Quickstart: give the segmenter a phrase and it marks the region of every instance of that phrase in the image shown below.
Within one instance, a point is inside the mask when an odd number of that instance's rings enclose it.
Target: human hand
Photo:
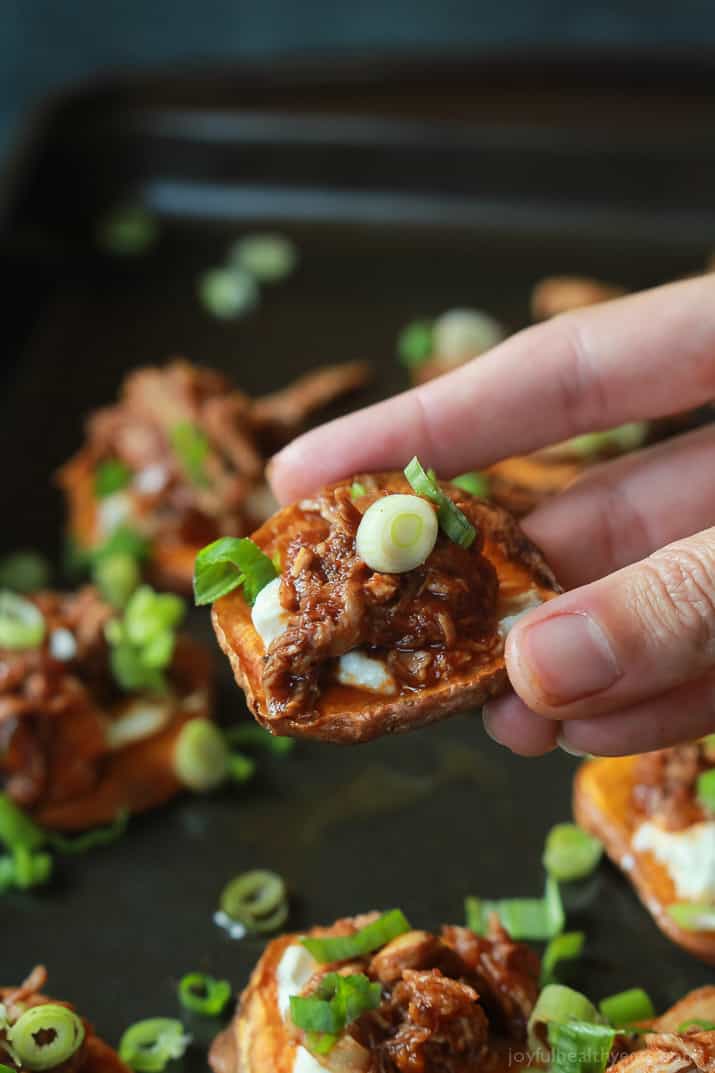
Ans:
[[[542,549],[562,584],[572,590],[522,617],[509,634],[506,647],[507,670],[514,692],[489,703],[483,715],[488,733],[519,754],[539,755],[559,744],[569,751],[619,755],[662,747],[715,731],[715,424],[594,468],[565,492],[539,507],[522,523],[526,532]],[[513,336],[489,353],[437,380],[312,431],[287,446],[271,463],[270,479],[281,502],[294,501],[322,484],[354,472],[403,467],[414,453],[444,476],[482,468],[512,454],[522,454],[578,434],[608,428],[630,421],[663,417],[715,399],[715,274],[563,315]]]

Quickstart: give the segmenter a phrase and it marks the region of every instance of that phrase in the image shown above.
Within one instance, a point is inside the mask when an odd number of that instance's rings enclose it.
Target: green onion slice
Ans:
[[[690,931],[715,931],[715,904],[706,902],[701,903],[693,902],[683,902],[670,904],[667,911],[680,927]]]
[[[450,483],[454,484],[461,489],[479,498],[488,498],[490,491],[490,481],[487,475],[477,471],[473,471],[458,476],[452,479]]]
[[[599,1003],[599,1010],[603,1018],[612,1026],[616,1028],[624,1028],[633,1023],[655,1017],[655,1009],[649,996],[642,988],[633,988],[604,998]]]
[[[3,1063],[0,1063],[0,1073],[17,1073],[16,1070],[8,1066]]]
[[[320,1054],[329,1053],[346,1026],[366,1012],[377,1008],[380,1004],[383,991],[379,982],[373,983],[363,974],[353,974],[345,976],[333,972],[325,975],[312,996],[291,996],[290,1001],[291,1018],[294,1024],[309,1034],[308,1047]]]
[[[680,1034],[684,1033],[695,1027],[703,1031],[715,1031],[715,1022],[697,1018],[692,1018],[682,1023],[677,1027],[676,1032]]]
[[[398,936],[410,930],[410,925],[401,910],[395,909],[385,913],[376,920],[351,935],[345,936],[307,937],[300,940],[302,944],[319,963],[327,963],[348,960],[366,955],[380,948]]]
[[[210,483],[205,471],[205,463],[210,453],[209,441],[200,428],[191,421],[180,421],[170,429],[169,436],[172,448],[178,458],[182,468],[191,482],[199,487],[207,487]]]
[[[463,548],[470,548],[476,537],[476,529],[464,514],[441,489],[435,478],[426,472],[415,455],[404,471],[404,475],[413,489],[417,494],[429,499],[437,505],[439,524],[448,537]]]
[[[48,844],[58,852],[64,855],[80,855],[111,844],[119,840],[127,830],[130,814],[128,809],[121,809],[112,823],[83,833],[79,835],[72,837],[49,831],[45,832]]]
[[[715,767],[700,774],[698,777],[696,785],[696,796],[701,805],[709,812],[715,812]]]
[[[181,783],[195,792],[208,792],[218,787],[226,778],[229,773],[229,750],[221,730],[208,718],[195,718],[188,721],[181,730],[176,745],[174,755],[174,770]]]
[[[7,589],[16,593],[27,594],[35,592],[44,588],[49,584],[51,573],[50,568],[45,558],[33,551],[19,551],[3,557],[0,561],[0,589]]]
[[[240,784],[249,781],[255,773],[256,765],[254,760],[237,752],[231,754],[228,759],[228,774],[234,781]]]
[[[529,1047],[532,1052],[537,1052],[546,1043],[546,1027],[553,1022],[562,1023],[573,1021],[600,1023],[601,1019],[598,1011],[588,998],[578,991],[560,984],[549,984],[541,992],[529,1019],[527,1028]]]
[[[244,236],[235,243],[229,252],[229,262],[248,273],[260,282],[270,283],[278,281],[293,273],[298,261],[298,253],[295,244],[288,238],[279,234],[261,233]]]
[[[599,863],[603,850],[602,843],[574,823],[561,823],[554,826],[547,835],[543,857],[543,864],[548,873],[561,881],[569,881],[583,878],[589,875]]]
[[[208,312],[219,319],[232,319],[248,313],[259,303],[259,289],[254,277],[244,270],[236,268],[214,268],[203,272],[198,281],[198,292],[201,303]]]
[[[428,320],[415,320],[407,325],[399,335],[397,343],[397,351],[400,362],[408,368],[417,368],[429,359],[433,351],[434,335],[434,321]]]
[[[116,527],[105,541],[100,546],[89,553],[89,561],[96,563],[102,559],[121,554],[130,556],[139,562],[144,561],[150,552],[150,542],[145,536],[129,525],[124,524]]]
[[[164,635],[167,630],[174,630],[181,622],[185,614],[185,603],[180,597],[166,593],[159,594],[145,584],[134,592],[125,610],[124,623],[128,640],[135,645],[146,645]]]
[[[279,755],[287,754],[295,747],[295,739],[273,735],[254,723],[226,729],[225,736],[229,744],[242,748],[250,748],[254,747],[267,750]]]
[[[183,1057],[192,1038],[185,1034],[183,1026],[179,1020],[161,1017],[143,1020],[132,1025],[123,1034],[118,1049],[120,1058],[137,1073],[161,1073],[170,1061]]]
[[[18,848],[33,850],[41,848],[47,842],[47,832],[32,821],[12,800],[7,794],[0,793],[0,840],[11,850]]]
[[[278,573],[272,560],[249,538],[222,537],[203,548],[196,557],[194,576],[194,592],[196,605],[203,605],[211,603],[242,585],[246,601],[252,605],[258,594]]]
[[[125,607],[131,596],[138,587],[141,580],[141,574],[135,558],[125,553],[117,553],[112,555],[101,558],[96,564],[93,571],[93,579],[104,599],[114,607],[118,609]]]
[[[40,1071],[52,1068],[68,1060],[81,1046],[85,1033],[81,1019],[67,1007],[52,1003],[45,1003],[27,1009],[7,1031],[7,1038],[20,1065],[26,1069]]]
[[[276,873],[266,870],[253,870],[236,877],[227,884],[220,897],[220,909],[231,919],[239,922],[249,931],[256,933],[264,933],[274,931],[284,923],[288,914],[288,903],[287,892],[284,880]]]
[[[547,876],[544,895],[542,899],[526,898],[516,898],[491,901],[468,896],[465,903],[467,920],[467,926],[478,934],[485,934],[490,916],[495,912],[501,923],[513,940],[550,940],[563,931],[565,917],[558,884],[552,876]]]
[[[132,477],[132,470],[119,459],[108,459],[98,464],[94,474],[94,490],[96,498],[105,498],[124,489],[129,483]]]
[[[358,481],[353,481],[351,485],[350,494],[352,499],[356,499],[366,495],[367,491],[365,485]]]
[[[53,866],[52,857],[48,853],[31,850],[21,846],[12,849],[12,856],[3,858],[0,870],[0,890],[7,890],[13,888],[24,890],[43,885],[48,882],[52,874]]]
[[[15,650],[24,650],[39,647],[43,641],[47,630],[44,618],[38,607],[30,601],[8,590],[0,591],[0,648]]]
[[[551,1060],[550,1073],[603,1073],[608,1061],[616,1034],[613,1028],[601,1024],[579,1021],[573,1021],[568,1023],[549,1023],[548,1028],[548,1040],[551,1051]]]
[[[186,1009],[204,1016],[218,1017],[224,1010],[232,995],[232,986],[227,980],[218,980],[206,974],[195,972],[184,976],[179,983],[178,988],[179,1001]]]
[[[556,966],[563,961],[577,959],[581,954],[584,946],[585,936],[583,932],[575,931],[573,932],[564,932],[550,940],[543,954],[541,969],[541,987],[556,982]]]

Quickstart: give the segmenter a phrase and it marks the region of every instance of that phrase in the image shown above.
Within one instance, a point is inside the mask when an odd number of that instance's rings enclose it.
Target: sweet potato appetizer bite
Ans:
[[[504,639],[514,617],[558,593],[558,585],[542,557],[506,512],[426,473],[415,458],[405,471],[361,476],[329,486],[312,498],[281,510],[245,542],[220,541],[203,550],[197,559],[195,589],[198,603],[214,602],[212,623],[256,720],[273,733],[355,744],[383,734],[410,730],[460,711],[472,709],[505,687]]]
[[[465,927],[446,926],[439,935],[411,929],[403,915],[397,910],[382,915],[375,913],[342,920],[327,928],[313,928],[306,937],[288,934],[270,943],[255,969],[230,1026],[214,1041],[209,1060],[214,1073],[322,1073],[324,1069],[346,1073],[397,1073],[413,1070],[425,1073],[469,1073],[478,1069],[493,1073],[527,1064],[526,1027],[538,993],[539,959],[525,944],[512,942],[494,917],[487,935],[480,937]]]
[[[233,387],[221,373],[176,359],[163,367],[138,369],[125,379],[117,404],[95,412],[87,421],[85,446],[60,470],[59,481],[67,498],[69,534],[74,546],[90,562],[102,556],[106,547],[127,547],[145,562],[147,576],[158,586],[182,592],[190,590],[195,553],[203,544],[224,534],[243,535],[265,519],[276,506],[263,479],[266,456],[296,433],[313,411],[365,383],[370,371],[362,362],[318,368],[283,390],[255,400]]]
[[[602,840],[609,856],[627,875],[660,928],[678,944],[710,964],[715,964],[715,745],[710,738],[700,742],[633,757],[589,760],[579,769],[574,786],[574,813],[579,823]]]
[[[129,1073],[129,1069],[119,1057],[115,1050],[96,1035],[90,1022],[78,1015],[70,1003],[53,999],[42,993],[47,977],[46,969],[39,965],[21,985],[14,987],[0,987],[0,1007],[2,1014],[0,1021],[0,1062],[7,1068],[32,1073],[39,1070],[49,1073],[54,1069],[76,1073]]]
[[[122,812],[137,812],[163,804],[183,787],[174,755],[184,726],[193,719],[207,720],[211,709],[210,666],[207,653],[185,635],[175,633],[184,608],[181,599],[172,595],[159,596],[144,586],[136,592],[121,615],[113,610],[90,586],[73,593],[45,592],[26,598],[7,592],[0,593],[0,781],[6,793],[41,825],[58,829],[81,829],[112,822]]]

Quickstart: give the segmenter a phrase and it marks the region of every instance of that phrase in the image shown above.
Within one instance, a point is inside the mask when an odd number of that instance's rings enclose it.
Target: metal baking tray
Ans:
[[[3,550],[31,544],[59,557],[63,508],[51,474],[80,443],[83,415],[111,399],[128,368],[179,353],[229,372],[248,392],[268,391],[318,363],[369,357],[376,367],[375,385],[356,402],[384,396],[405,386],[393,353],[396,334],[409,319],[463,304],[484,307],[515,329],[527,322],[529,285],[548,272],[586,272],[636,288],[699,270],[715,239],[715,155],[712,68],[698,58],[586,57],[569,60],[514,56],[477,62],[339,63],[206,73],[186,71],[101,80],[51,102],[32,121],[5,175],[0,206],[0,258],[5,274],[1,441]],[[489,742],[472,716],[414,734],[351,749],[301,743],[288,757],[263,760],[255,783],[203,799],[187,797],[132,823],[122,842],[84,858],[61,862],[50,890],[3,900],[3,976],[13,982],[40,960],[49,966],[51,992],[76,1002],[111,1042],[136,1018],[177,1012],[174,984],[187,970],[208,970],[241,988],[263,945],[259,939],[232,940],[211,920],[224,882],[244,869],[269,866],[285,875],[292,893],[292,928],[375,907],[401,906],[420,927],[462,920],[464,894],[536,895],[543,885],[540,858],[545,831],[568,814],[575,761],[560,752],[540,760],[520,760]],[[623,878],[605,864],[591,880],[566,891],[570,925],[588,931],[587,952],[571,979],[594,996],[642,983],[662,1006],[712,975],[661,936]],[[228,243],[243,232],[276,228],[297,240],[301,267],[246,319],[224,324],[208,316],[195,298],[197,272],[223,259]],[[96,223],[113,205],[140,201],[160,218],[162,239],[142,258],[116,259],[99,253],[93,239]],[[246,706],[213,642],[206,612],[191,612],[190,628],[215,648],[221,720],[246,719]],[[187,1069],[205,1068],[205,1046],[217,1025],[195,1019]]]

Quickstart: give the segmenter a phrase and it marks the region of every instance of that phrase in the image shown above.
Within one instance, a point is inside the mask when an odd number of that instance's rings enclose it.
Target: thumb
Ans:
[[[689,681],[715,666],[715,527],[670,545],[640,562],[558,598],[525,616],[510,632],[506,647],[507,667],[512,686],[530,709],[551,718],[564,719],[596,716],[619,710]]]

